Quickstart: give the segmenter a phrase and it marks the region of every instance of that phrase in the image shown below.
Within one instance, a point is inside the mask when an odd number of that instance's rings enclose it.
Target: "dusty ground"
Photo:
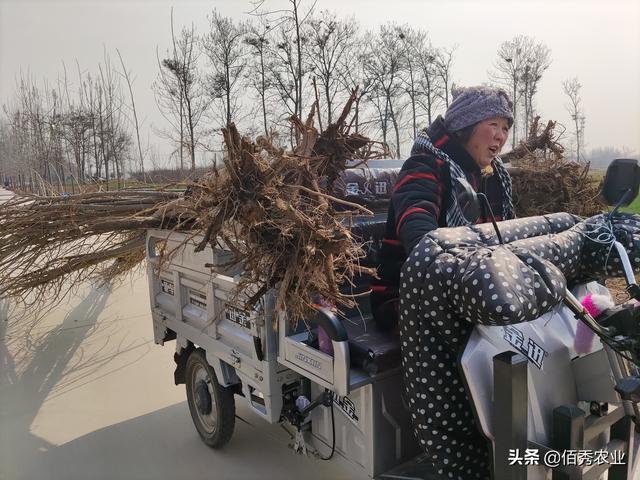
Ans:
[[[627,284],[625,279],[621,277],[611,278],[606,280],[605,284],[609,289],[614,300],[616,304],[620,304],[626,302],[630,297],[626,290]]]
[[[185,399],[184,386],[173,386],[173,343],[162,347],[154,344],[145,275],[139,275],[131,281],[112,290],[86,288],[54,309],[47,310],[38,323],[32,310],[19,311],[0,299],[0,480],[12,480],[183,479],[333,479],[359,478],[339,460],[327,462],[295,455],[288,447],[289,438],[279,426],[268,424],[248,410],[239,399],[237,412],[247,423],[237,419],[235,433],[230,443],[220,451],[211,450],[201,442],[193,426]],[[8,195],[0,189],[0,197]]]

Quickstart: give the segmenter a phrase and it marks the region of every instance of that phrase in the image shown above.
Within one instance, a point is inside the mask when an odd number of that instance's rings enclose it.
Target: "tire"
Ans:
[[[185,371],[185,381],[188,405],[195,427],[205,444],[212,448],[219,448],[225,445],[230,439],[233,433],[235,424],[235,403],[233,390],[219,386],[214,370],[207,362],[204,350],[198,349],[192,352],[187,359]]]

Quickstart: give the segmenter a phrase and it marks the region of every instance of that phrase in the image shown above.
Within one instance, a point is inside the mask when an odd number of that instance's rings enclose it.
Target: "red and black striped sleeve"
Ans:
[[[396,224],[394,230],[407,255],[426,233],[437,228],[443,201],[443,193],[445,189],[442,179],[443,161],[429,154],[418,154],[410,157],[404,164],[393,190],[391,199],[395,213]]]

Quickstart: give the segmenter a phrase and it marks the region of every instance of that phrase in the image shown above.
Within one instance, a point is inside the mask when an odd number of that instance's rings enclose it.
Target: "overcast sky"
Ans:
[[[501,0],[318,0],[315,8],[335,11],[341,16],[354,15],[364,28],[371,28],[388,21],[420,27],[428,31],[434,45],[440,47],[458,45],[453,68],[454,81],[462,86],[488,82],[487,70],[493,66],[500,43],[519,34],[529,35],[551,48],[553,63],[544,75],[537,98],[537,109],[545,119],[555,119],[568,126],[570,122],[561,85],[565,78],[576,76],[583,85],[582,95],[586,119],[585,139],[588,149],[600,146],[628,147],[640,152],[640,0],[539,0],[535,1]],[[170,42],[170,9],[173,4],[176,28],[194,23],[198,32],[206,32],[206,15],[215,7],[223,14],[238,19],[246,19],[251,6],[248,1],[148,0],[0,0],[0,103],[6,103],[14,94],[16,77],[26,71],[38,82],[45,77],[53,83],[63,70],[63,63],[74,73],[76,59],[83,70],[96,72],[105,48],[117,62],[115,48],[119,49],[129,70],[136,76],[134,88],[139,117],[143,118],[146,131],[150,125],[161,125],[161,120],[150,87],[157,73],[156,48],[164,53]],[[275,7],[287,4],[286,0],[267,0],[267,5]],[[150,134],[151,144],[157,140]]]

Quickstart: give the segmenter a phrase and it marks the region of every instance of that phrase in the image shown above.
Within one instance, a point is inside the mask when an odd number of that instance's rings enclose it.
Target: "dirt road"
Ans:
[[[47,312],[39,323],[34,323],[34,312],[18,313],[5,302],[0,303],[0,479],[7,480],[182,479],[295,479],[358,478],[337,462],[325,462],[296,455],[287,446],[289,439],[283,430],[256,417],[239,402],[238,414],[252,425],[237,420],[235,435],[222,451],[211,450],[202,443],[193,427],[185,399],[184,386],[173,386],[173,344],[163,347],[154,345],[145,277],[139,274],[136,279],[113,290],[86,288],[78,296]]]
[[[9,199],[13,196],[13,193],[10,191],[0,187],[0,204]]]

